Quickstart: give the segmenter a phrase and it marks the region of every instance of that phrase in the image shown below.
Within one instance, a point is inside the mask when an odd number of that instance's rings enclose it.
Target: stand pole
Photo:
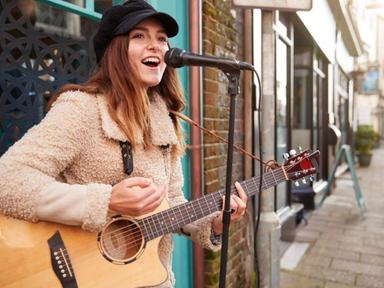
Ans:
[[[230,111],[229,126],[228,137],[227,160],[226,178],[225,201],[225,205],[223,213],[223,222],[222,245],[221,254],[220,273],[220,277],[219,288],[225,288],[226,274],[227,263],[228,249],[229,227],[230,222],[231,218],[230,203],[232,180],[232,171],[233,149],[235,121],[235,115],[236,97],[239,93],[239,83],[240,73],[239,69],[234,71],[224,71],[229,80],[228,92],[230,96]]]

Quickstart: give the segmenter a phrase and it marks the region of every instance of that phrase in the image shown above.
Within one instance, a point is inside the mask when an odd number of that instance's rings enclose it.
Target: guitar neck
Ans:
[[[198,199],[190,201],[153,215],[147,217],[140,220],[144,229],[146,241],[154,239],[162,235],[176,231],[185,225],[193,222],[222,209],[222,198],[226,191],[222,189],[217,192],[208,194]],[[277,168],[279,169],[272,170],[263,174],[261,191],[267,189],[285,181],[286,177],[283,168]],[[252,196],[259,192],[260,175],[246,180],[240,183],[247,195]],[[236,193],[235,189],[232,189],[231,193]]]

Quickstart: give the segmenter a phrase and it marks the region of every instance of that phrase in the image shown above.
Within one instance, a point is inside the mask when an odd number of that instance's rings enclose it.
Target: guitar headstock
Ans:
[[[318,150],[314,151],[314,152],[310,150],[306,150],[298,154],[287,157],[285,162],[283,165],[284,169],[289,180],[296,180],[312,175],[316,173],[319,165],[319,159],[320,153]]]

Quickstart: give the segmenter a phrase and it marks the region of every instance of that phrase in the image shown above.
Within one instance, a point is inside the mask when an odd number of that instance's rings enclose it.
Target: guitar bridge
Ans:
[[[70,259],[67,251],[59,231],[56,231],[51,238],[47,240],[50,249],[51,261],[52,267],[63,288],[76,288],[78,287]]]

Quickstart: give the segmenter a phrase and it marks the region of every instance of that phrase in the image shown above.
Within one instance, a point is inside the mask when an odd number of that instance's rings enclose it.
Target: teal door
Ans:
[[[148,0],[149,3],[154,6],[157,10],[165,12],[173,16],[177,21],[179,25],[179,33],[176,38],[171,39],[171,46],[186,49],[189,47],[189,21],[188,0]],[[176,288],[193,288],[192,249],[192,244],[184,237],[174,236],[173,270],[176,278]],[[93,0],[88,0],[84,1],[83,5],[77,5],[64,0],[39,0],[37,1],[66,11],[72,12],[93,20],[97,22],[101,19],[101,11],[98,10]],[[183,159],[184,187],[184,195],[188,200],[191,194],[190,187],[190,155],[187,154]],[[186,103],[189,103],[189,77],[187,68],[179,69],[179,75],[183,85],[186,98]],[[112,0],[112,5],[121,4],[125,0]],[[189,135],[189,127],[184,127],[185,132]],[[189,115],[188,104],[186,114]]]
[[[179,33],[175,38],[171,39],[171,46],[186,49],[189,47],[189,22],[188,1],[184,0],[149,0],[148,2],[156,8],[157,10],[165,12],[173,16],[177,21],[179,25]],[[173,270],[176,278],[176,288],[186,288],[193,287],[192,247],[191,242],[184,237],[178,236],[174,236]],[[191,194],[190,187],[190,155],[187,154],[183,159],[184,185],[184,194],[187,199],[189,199]],[[189,103],[189,93],[188,70],[185,68],[179,70],[179,75],[183,85],[186,99],[186,103]],[[185,131],[189,136],[189,127],[184,127]],[[189,115],[188,105],[186,114]]]

